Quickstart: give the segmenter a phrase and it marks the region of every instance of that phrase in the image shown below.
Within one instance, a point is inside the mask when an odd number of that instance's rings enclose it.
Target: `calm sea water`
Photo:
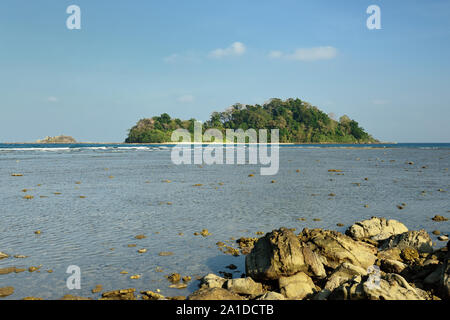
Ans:
[[[42,265],[40,272],[26,272],[0,275],[0,287],[13,286],[16,292],[7,299],[20,299],[27,296],[56,299],[68,294],[98,298],[101,294],[92,294],[90,290],[100,283],[107,290],[134,288],[141,290],[160,290],[163,295],[186,295],[195,290],[198,284],[194,277],[228,270],[224,267],[232,263],[239,267],[233,275],[238,278],[244,271],[244,257],[225,256],[217,249],[216,242],[244,236],[254,236],[257,231],[267,232],[282,226],[300,229],[318,227],[344,231],[351,223],[374,216],[398,219],[412,229],[439,230],[443,233],[450,233],[450,222],[435,222],[430,219],[437,214],[449,217],[450,203],[450,144],[404,144],[367,146],[323,145],[290,145],[280,147],[280,170],[276,176],[260,176],[258,165],[173,165],[170,159],[170,146],[129,145],[22,145],[0,144],[0,251],[10,254],[10,258],[0,260],[0,268],[14,266],[20,268]],[[70,264],[81,267],[81,290],[70,290],[66,288],[67,268]],[[171,289],[165,276],[174,272],[191,276],[193,280],[186,289]],[[208,237],[192,235],[207,228],[212,235]],[[160,251],[172,251],[173,256],[159,256]],[[328,169],[341,169],[344,174],[329,173]],[[139,241],[133,237],[142,233],[148,237]],[[130,275],[141,274],[141,279],[131,280]],[[12,255],[27,255],[26,259],[15,259]],[[27,194],[34,196],[30,201],[22,198]],[[136,253],[141,247],[148,250],[143,254]],[[402,203],[407,204],[402,211],[396,207]],[[12,177],[13,173],[21,173],[23,177]],[[345,227],[336,227],[336,223],[344,223]],[[438,246],[444,246],[432,235]],[[129,271],[127,275],[119,274],[123,270]],[[36,229],[43,232],[39,235],[35,234]],[[321,218],[317,223],[312,218]]]

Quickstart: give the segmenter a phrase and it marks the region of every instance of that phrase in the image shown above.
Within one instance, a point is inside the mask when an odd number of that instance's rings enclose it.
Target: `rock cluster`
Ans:
[[[241,241],[246,248],[251,248],[245,259],[246,274],[240,279],[226,279],[210,273],[201,279],[200,289],[189,296],[189,300],[226,300],[247,299],[270,300],[299,299],[326,300],[417,300],[450,299],[450,291],[449,242],[445,248],[433,250],[431,237],[424,230],[410,231],[401,222],[373,217],[350,226],[344,234],[334,231],[318,229],[305,229],[297,235],[291,229],[283,228],[273,231],[254,241]]]

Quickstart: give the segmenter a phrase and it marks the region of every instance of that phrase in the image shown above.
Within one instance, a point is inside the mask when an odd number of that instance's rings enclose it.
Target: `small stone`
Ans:
[[[135,247],[138,245],[134,244],[128,244],[128,247]]]
[[[34,198],[34,196],[30,195],[25,195],[23,198],[23,199],[30,200]]]
[[[124,270],[119,273],[121,274],[128,274],[128,272]]]
[[[187,283],[191,281],[192,280],[191,276],[184,276],[182,279],[183,282]]]
[[[333,193],[329,193],[331,194],[328,194],[328,196],[333,197],[337,195]]]
[[[249,174],[248,177],[254,177],[254,174]]]
[[[134,275],[130,276],[130,279],[140,279],[141,277],[141,275]]]
[[[144,249],[139,249],[137,252],[142,254],[143,253],[147,252],[147,249],[143,248]]]
[[[173,254],[173,252],[161,252],[160,251],[159,256],[172,256]]]
[[[4,287],[0,288],[0,298],[2,298],[12,295],[14,292],[14,288],[12,287]]]
[[[28,268],[29,273],[30,272],[34,272],[39,270],[41,266],[36,267],[32,266]]]
[[[136,235],[135,238],[138,239],[142,239],[146,238],[146,236],[141,234],[142,235]]]
[[[434,230],[432,233],[435,235],[439,235],[442,233],[438,230]]]
[[[91,290],[93,294],[94,293],[98,293],[102,291],[103,289],[102,285],[96,285],[96,287]]]
[[[209,233],[208,229],[203,229],[201,233],[202,236],[205,237],[209,236],[212,234],[210,233]]]
[[[314,218],[313,221],[317,221],[315,222],[320,221],[322,220],[319,218]]]
[[[13,177],[21,177],[24,175],[22,174],[14,173],[10,175]]]
[[[181,279],[181,278],[180,274],[176,273],[174,273],[172,274],[167,277],[169,281],[173,283],[173,284],[178,283]]]
[[[169,288],[182,289],[183,289],[187,288],[187,284],[183,283],[175,283],[177,284],[173,284],[169,286]]]
[[[435,215],[432,219],[432,220],[437,222],[448,221],[448,218],[438,215]]]
[[[337,223],[338,228],[339,227],[343,227],[345,225],[341,223]]]
[[[38,235],[39,234],[41,234],[41,231],[39,230],[35,231],[34,233]]]

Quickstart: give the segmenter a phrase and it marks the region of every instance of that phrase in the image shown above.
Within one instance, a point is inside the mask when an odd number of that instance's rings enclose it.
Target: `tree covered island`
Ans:
[[[223,112],[213,112],[209,120],[203,123],[203,130],[214,128],[221,131],[225,137],[225,129],[256,129],[279,129],[279,143],[375,143],[379,142],[361,128],[357,122],[344,115],[337,121],[316,107],[299,99],[288,99],[284,101],[280,99],[271,99],[269,103],[252,105],[235,104]],[[172,118],[166,113],[159,116],[139,120],[136,125],[131,128],[125,143],[162,143],[171,142],[171,136],[173,131],[180,128],[186,129],[193,135],[195,119],[183,120]]]

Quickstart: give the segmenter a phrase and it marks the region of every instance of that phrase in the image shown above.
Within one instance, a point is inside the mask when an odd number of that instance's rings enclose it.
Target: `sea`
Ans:
[[[245,255],[233,256],[222,253],[216,244],[220,241],[237,248],[236,239],[243,237],[256,237],[281,227],[296,228],[298,233],[304,228],[323,228],[343,232],[354,223],[374,216],[400,220],[411,230],[425,229],[433,239],[436,248],[445,246],[446,242],[439,241],[431,232],[438,229],[442,234],[450,234],[450,222],[433,222],[434,215],[450,216],[450,143],[399,143],[368,145],[280,145],[278,174],[270,176],[260,175],[260,164],[174,164],[171,159],[172,145],[82,144],[0,144],[0,251],[11,256],[0,260],[0,268],[15,267],[27,271],[0,274],[0,287],[13,286],[15,293],[3,299],[20,299],[31,296],[46,299],[58,299],[68,294],[98,299],[102,295],[91,291],[96,285],[102,285],[104,291],[133,288],[138,292],[145,290],[157,291],[166,296],[187,296],[198,288],[199,278],[209,273],[225,272],[236,278],[245,274]],[[192,278],[185,289],[170,288],[167,276],[174,272]],[[71,282],[71,265],[80,269],[80,289],[72,288]],[[195,235],[205,229],[209,236]],[[28,268],[34,266],[39,270],[29,273]],[[135,235],[145,235],[144,239],[136,239]],[[226,268],[233,263],[237,269]],[[139,249],[147,249],[145,253],[138,253]],[[139,279],[130,279],[134,275],[139,275]],[[159,255],[168,251],[172,255]]]

